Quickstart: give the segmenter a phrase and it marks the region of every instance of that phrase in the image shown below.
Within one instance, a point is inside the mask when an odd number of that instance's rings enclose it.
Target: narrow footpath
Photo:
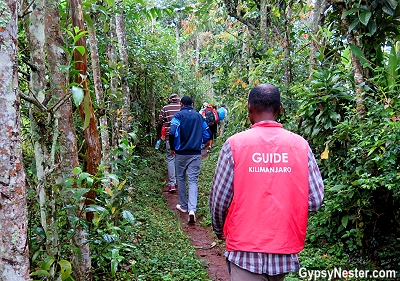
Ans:
[[[164,191],[163,193],[168,203],[170,208],[175,214],[181,218],[181,226],[186,235],[190,238],[192,244],[196,248],[196,253],[200,260],[204,260],[208,267],[208,271],[209,279],[213,281],[229,281],[230,277],[227,268],[223,251],[219,245],[215,243],[215,238],[210,227],[203,227],[199,225],[199,221],[203,218],[197,218],[197,221],[195,225],[191,225],[187,224],[187,214],[182,213],[175,208],[179,201],[177,192],[171,193]]]

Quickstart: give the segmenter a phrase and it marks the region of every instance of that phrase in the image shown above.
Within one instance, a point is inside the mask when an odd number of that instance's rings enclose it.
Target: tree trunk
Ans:
[[[41,224],[46,234],[46,238],[45,248],[48,256],[55,257],[59,256],[59,248],[58,229],[55,223],[55,210],[53,184],[55,183],[50,180],[50,174],[55,165],[53,157],[52,161],[50,154],[51,149],[50,145],[53,133],[52,130],[53,124],[56,124],[49,114],[36,106],[32,104],[29,109],[29,113],[31,129],[31,136],[34,149],[36,169],[36,175],[38,182],[37,189],[39,201]],[[31,93],[42,105],[45,101],[46,79],[45,46],[46,42],[45,37],[41,35],[45,33],[45,22],[44,18],[45,0],[35,1],[35,5],[32,5],[27,30],[31,62],[36,68],[31,69],[30,84]]]
[[[1,199],[0,218],[0,280],[7,281],[15,281],[30,280],[29,271],[29,251],[27,243],[27,224],[26,199],[27,195],[25,183],[25,177],[22,160],[22,149],[20,127],[20,101],[18,95],[18,80],[17,71],[18,67],[17,56],[18,29],[17,20],[17,2],[12,0],[0,1],[0,9],[2,16],[2,21],[0,25],[0,63],[1,67],[0,74],[1,79],[0,88],[0,124],[0,149],[1,153],[0,168],[0,195]]]
[[[87,66],[86,37],[84,35],[79,38],[75,44],[77,46],[83,46],[85,49],[84,55],[77,50],[74,51],[74,55],[75,69],[80,71],[79,75],[75,75],[75,80],[82,88],[84,92],[84,101],[79,105],[79,109],[81,117],[84,122],[84,127],[86,123],[88,125],[84,129],[84,134],[87,147],[87,172],[95,176],[97,174],[99,165],[101,160],[101,149],[94,112],[86,78]],[[75,242],[81,250],[81,256],[75,256],[75,264],[79,266],[74,272],[77,280],[91,280],[91,262],[89,245],[86,240],[86,234],[83,229],[77,229],[75,236]],[[79,27],[79,31],[82,32],[85,30],[83,17],[82,4],[82,0],[72,0],[70,3],[72,22],[73,27]],[[91,191],[85,195],[87,199],[85,204],[92,204],[95,197],[95,186]],[[86,219],[90,222],[94,214],[90,213],[86,213]]]
[[[285,61],[284,59],[285,67],[285,74],[284,81],[287,88],[288,88],[290,84],[293,80],[292,68],[291,51],[292,45],[291,47],[291,42],[290,35],[292,30],[291,26],[292,14],[292,8],[291,6],[292,4],[290,0],[287,4],[287,10],[285,16],[285,28],[284,41],[285,39],[284,48],[284,53]]]
[[[260,0],[260,13],[259,11],[260,17],[260,35],[263,41],[265,49],[267,49],[269,44],[269,39],[267,34],[268,26],[268,15],[269,15],[268,11],[268,7],[267,0]]]
[[[317,59],[315,56],[316,51],[317,53],[319,43],[318,40],[319,40],[318,35],[319,27],[324,25],[325,19],[325,12],[326,10],[329,6],[330,5],[327,0],[317,0],[314,6],[314,9],[311,30],[312,28],[312,33],[310,37],[311,38],[310,53],[310,75],[313,71],[317,63]]]
[[[122,13],[122,8],[120,12],[115,15],[116,21],[116,34],[118,39],[119,53],[124,65],[123,70],[124,72],[122,76],[122,91],[124,96],[122,108],[122,116],[121,121],[122,125],[121,128],[125,138],[127,138],[126,134],[130,132],[130,101],[131,103],[130,95],[130,91],[127,79],[129,71],[129,64],[127,51],[126,40],[126,36],[125,25]]]
[[[117,43],[115,22],[116,20],[115,15],[111,14],[110,17],[110,30],[109,28],[110,36],[110,43],[108,46],[108,58],[109,64],[113,70],[110,76],[110,91],[109,96],[114,98],[111,104],[111,114],[110,118],[112,126],[111,146],[113,150],[117,148],[119,143],[120,135],[120,125],[119,121],[120,117],[117,98],[118,94],[118,86],[117,71],[116,67],[117,63],[117,58],[116,41]],[[119,156],[114,155],[115,158]]]
[[[362,116],[365,112],[365,106],[364,102],[365,96],[364,87],[363,85],[365,80],[364,77],[362,65],[359,59],[351,50],[351,56],[354,76],[354,80],[356,89],[355,93],[356,101],[356,111],[359,116]],[[356,46],[360,48],[361,45],[357,36],[353,36],[355,31],[348,31],[346,38],[347,38],[348,43]],[[342,19],[343,26],[348,30],[349,26],[348,17]],[[346,8],[342,7],[342,14],[346,12]]]
[[[56,164],[60,164],[60,172],[56,183],[60,183],[63,179],[73,176],[73,168],[79,166],[76,134],[73,120],[71,100],[63,89],[68,86],[68,79],[67,74],[60,72],[60,66],[64,65],[68,65],[66,52],[61,48],[65,46],[61,32],[60,21],[59,4],[58,0],[46,0],[45,10],[46,44],[47,59],[49,63],[50,81],[50,93],[55,96],[57,100],[63,101],[59,106],[55,114],[54,134],[60,134],[60,156]],[[51,158],[56,158],[53,150]]]
[[[68,65],[66,53],[62,48],[65,45],[62,37],[60,22],[59,4],[58,0],[46,0],[45,9],[46,44],[47,58],[49,63],[50,91],[51,95],[61,102],[54,113],[54,120],[52,130],[53,135],[52,140],[52,145],[49,162],[54,163],[54,168],[56,168],[54,175],[58,177],[55,181],[59,184],[62,180],[73,176],[73,168],[79,166],[76,134],[73,120],[72,109],[70,98],[67,93],[62,89],[68,86],[67,74],[60,72],[60,65]],[[48,193],[49,202],[47,207],[49,210],[49,216],[53,221],[57,216],[57,208],[55,202],[55,195],[51,187]],[[58,236],[57,224],[53,223],[49,231],[50,238]],[[81,265],[74,262],[73,267],[74,271]],[[56,153],[56,148],[58,145],[60,150],[58,156]],[[82,256],[85,252],[85,248],[81,247]],[[76,280],[82,280],[77,277]]]
[[[102,161],[106,166],[110,166],[110,148],[108,127],[107,118],[108,113],[106,107],[104,100],[104,95],[102,86],[100,66],[98,51],[98,44],[95,27],[92,26],[88,28],[89,32],[88,34],[89,36],[90,49],[92,69],[93,73],[93,79],[96,98],[99,105],[101,105],[104,112],[99,119],[100,131],[101,135],[102,153]]]

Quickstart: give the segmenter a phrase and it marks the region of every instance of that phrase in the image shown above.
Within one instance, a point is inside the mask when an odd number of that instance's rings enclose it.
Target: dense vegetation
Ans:
[[[400,74],[400,4],[394,0],[367,0],[361,1],[317,0],[314,5],[304,1],[250,1],[209,0],[200,2],[179,0],[71,1],[44,0],[34,2],[22,1],[18,23],[18,88],[8,87],[21,98],[22,146],[28,196],[28,220],[29,262],[33,279],[39,280],[207,280],[204,264],[195,257],[192,246],[179,228],[179,223],[166,206],[161,191],[165,174],[164,156],[154,150],[156,121],[159,111],[172,93],[193,96],[198,110],[203,101],[229,105],[229,121],[224,136],[219,139],[210,157],[203,162],[199,184],[201,188],[199,212],[205,226],[211,225],[206,202],[220,145],[229,136],[249,127],[246,105],[247,92],[257,84],[267,82],[280,87],[285,108],[280,120],[286,128],[299,134],[308,140],[316,156],[325,183],[326,193],[323,207],[310,217],[306,249],[301,253],[302,265],[310,269],[357,268],[397,270],[400,275]],[[0,0],[0,14],[8,15],[6,1]],[[287,280],[301,280],[297,274],[291,274]],[[0,20],[0,33],[7,28]]]

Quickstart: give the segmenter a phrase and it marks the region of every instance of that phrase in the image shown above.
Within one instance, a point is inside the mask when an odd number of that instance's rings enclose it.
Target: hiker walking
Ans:
[[[197,183],[200,170],[202,156],[201,155],[202,144],[207,142],[210,137],[207,124],[202,116],[192,107],[193,103],[192,99],[188,96],[184,96],[181,100],[181,110],[173,116],[169,133],[169,141],[171,149],[171,153],[175,158],[176,173],[178,181],[178,187],[179,203],[175,208],[184,213],[188,212],[188,222],[192,224],[196,223],[196,213],[198,193],[198,187]],[[186,175],[188,184],[188,193],[186,187]]]
[[[165,129],[165,135],[168,136],[170,128],[170,123],[175,113],[179,112],[181,108],[180,103],[180,97],[176,94],[172,94],[169,99],[169,103],[162,108],[159,114],[158,122],[157,127],[157,138],[158,140],[162,139],[162,133]],[[171,154],[169,141],[167,139],[166,144],[166,152],[168,175],[168,182],[166,185],[168,192],[175,192],[176,188],[175,160],[175,157]]]
[[[217,111],[218,115],[218,120],[219,120],[218,124],[219,130],[219,135],[222,136],[223,134],[224,129],[225,125],[225,119],[228,111],[226,106],[225,104],[221,104]]]
[[[261,84],[251,90],[248,97],[248,113],[252,125],[251,129],[233,135],[223,144],[219,157],[210,193],[209,202],[213,230],[218,238],[226,240],[226,253],[231,281],[244,280],[248,281],[257,280],[283,281],[288,272],[300,270],[298,254],[304,247],[307,225],[308,211],[316,211],[322,204],[324,193],[324,184],[313,154],[306,140],[300,136],[286,130],[275,120],[282,109],[279,90],[271,84]]]
[[[207,150],[208,152],[210,151],[212,147],[213,141],[217,136],[218,122],[218,115],[217,111],[213,108],[213,104],[209,103],[207,106],[201,113],[205,120],[211,132],[211,136],[210,141],[209,141]]]

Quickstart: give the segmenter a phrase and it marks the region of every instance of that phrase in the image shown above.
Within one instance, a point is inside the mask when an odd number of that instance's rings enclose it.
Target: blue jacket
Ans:
[[[194,155],[201,154],[202,144],[207,142],[210,138],[210,133],[206,122],[202,115],[197,112],[190,106],[184,106],[180,111],[175,114],[172,119],[169,134],[169,139],[171,150],[174,150],[176,154],[189,155]]]

